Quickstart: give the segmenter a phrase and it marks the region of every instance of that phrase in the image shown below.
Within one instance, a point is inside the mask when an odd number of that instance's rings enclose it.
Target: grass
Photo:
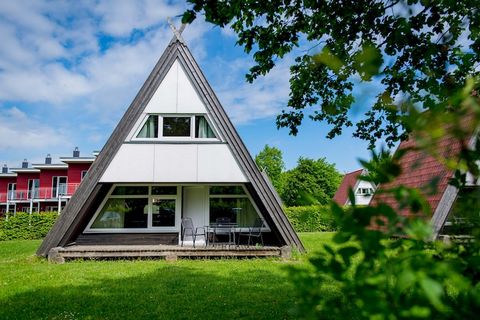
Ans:
[[[180,260],[176,262],[168,262],[161,260],[116,261],[75,261],[60,265],[50,264],[45,260],[35,257],[34,253],[41,241],[9,241],[0,243],[0,319],[204,319],[285,319],[292,318],[289,312],[296,302],[292,286],[287,277],[287,266],[305,263],[305,255],[295,261],[287,262],[271,259],[233,260]],[[303,233],[301,237],[308,251],[312,252],[320,248],[322,244],[330,241],[331,233]]]

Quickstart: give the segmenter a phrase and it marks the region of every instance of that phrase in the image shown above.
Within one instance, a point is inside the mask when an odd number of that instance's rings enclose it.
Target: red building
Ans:
[[[29,165],[26,159],[22,162],[21,168],[14,168],[9,171],[5,164],[3,168],[0,176],[0,213],[10,212],[15,213],[18,211],[30,212],[49,211],[56,211],[60,212],[72,195],[77,189],[82,179],[95,159],[95,157],[81,157],[77,147],[73,153],[73,157],[60,157],[61,163],[52,163],[51,155],[47,155],[44,164],[35,164]]]

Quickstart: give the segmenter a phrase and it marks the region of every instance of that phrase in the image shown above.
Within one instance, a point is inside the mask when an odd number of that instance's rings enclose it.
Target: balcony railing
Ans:
[[[4,203],[8,201],[17,201],[40,200],[58,200],[59,197],[69,197],[73,195],[78,188],[79,184],[59,184],[58,188],[55,190],[52,188],[37,188],[33,190],[25,191],[10,191],[6,193],[0,193],[0,203]]]

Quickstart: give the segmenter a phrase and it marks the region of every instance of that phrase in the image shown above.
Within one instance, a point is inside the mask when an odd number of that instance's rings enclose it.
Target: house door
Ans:
[[[182,217],[190,217],[192,220],[195,227],[202,227],[208,224],[208,215],[207,196],[208,186],[184,186],[183,189],[183,207]],[[204,241],[204,237],[199,237],[198,242],[201,243]],[[190,238],[185,240],[191,240]]]

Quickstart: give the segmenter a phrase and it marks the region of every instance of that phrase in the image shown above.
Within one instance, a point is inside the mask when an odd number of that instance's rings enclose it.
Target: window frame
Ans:
[[[147,185],[143,184],[113,184],[106,196],[102,201],[100,205],[95,212],[84,231],[86,233],[171,233],[180,232],[181,212],[181,186],[177,185],[165,185],[151,184]],[[147,228],[91,228],[91,227],[109,199],[148,199]],[[161,226],[155,227],[152,225],[153,221],[153,211],[152,209],[153,199],[171,200],[175,200],[175,225],[165,227]],[[112,195],[112,194],[116,187],[148,187],[148,194],[144,195]],[[176,195],[152,195],[152,186],[166,186],[176,187],[177,191]]]
[[[54,198],[58,198],[61,196],[66,196],[67,191],[68,189],[68,176],[52,176],[51,194],[51,198],[54,199]],[[66,187],[65,191],[66,193],[64,195],[60,195],[59,192],[60,180],[61,178],[65,178],[65,183]],[[56,184],[55,182],[56,179]]]
[[[207,221],[210,223],[210,198],[228,198],[232,199],[239,198],[245,198],[249,199],[250,203],[254,208],[258,216],[263,220],[265,227],[262,228],[262,232],[272,232],[267,222],[264,218],[255,202],[246,188],[244,184],[209,184],[207,189],[208,211]],[[244,193],[243,195],[238,195],[230,194],[232,195],[224,194],[210,194],[210,188],[215,186],[232,186],[236,187],[239,186],[243,189]],[[250,232],[250,227],[236,227],[234,232]]]
[[[218,131],[212,122],[207,114],[202,114],[198,113],[192,114],[178,114],[149,113],[144,115],[144,117],[135,131],[131,137],[131,141],[143,141],[147,142],[156,141],[165,141],[170,142],[168,141],[193,142],[209,142],[222,141],[219,137]],[[167,117],[172,118],[177,117],[190,118],[190,136],[163,136],[163,119]],[[137,137],[150,116],[154,115],[158,117],[158,138],[151,138]],[[198,116],[203,116],[207,122],[214,134],[216,138],[196,138],[195,135],[196,124],[195,117]]]
[[[17,183],[8,183],[7,186],[7,200],[15,200],[16,196],[16,189]]]
[[[37,179],[28,179],[27,189],[27,193],[28,199],[36,199],[39,197],[40,187],[40,180],[39,178]]]

